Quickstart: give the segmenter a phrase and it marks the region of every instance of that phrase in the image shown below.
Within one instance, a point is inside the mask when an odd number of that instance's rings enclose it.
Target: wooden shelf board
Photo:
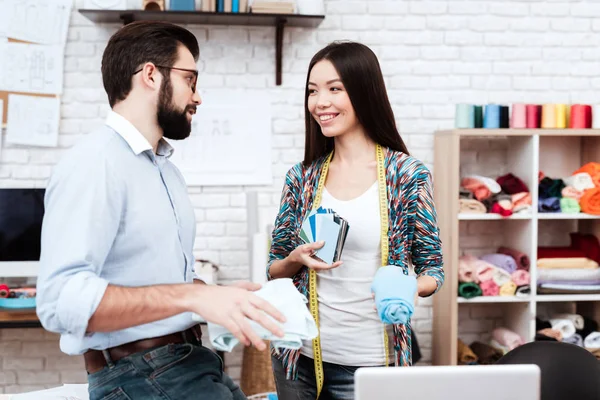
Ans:
[[[532,219],[532,214],[514,214],[508,217],[504,217],[498,214],[492,213],[481,214],[473,213],[458,213],[458,219],[463,221],[468,220],[480,220],[484,221],[493,220],[528,220]]]
[[[434,134],[439,135],[452,135],[472,137],[496,137],[519,136],[534,136],[532,135],[549,136],[600,136],[600,129],[511,129],[483,129],[457,129],[438,131]]]
[[[600,294],[545,294],[540,294],[535,297],[537,302],[561,302],[584,301],[600,301]]]
[[[14,309],[0,308],[0,328],[26,328],[41,327],[41,324],[36,314],[35,308],[27,309]]]
[[[125,21],[136,21],[141,20],[164,21],[175,23],[190,24],[264,26],[275,26],[278,21],[285,20],[286,26],[301,27],[316,27],[324,20],[324,15],[277,14],[245,13],[206,12],[192,11],[158,11],[136,10],[107,10],[79,9],[80,13],[90,20],[96,23],[122,23]]]
[[[596,215],[583,213],[538,213],[538,219],[543,220],[566,220],[587,219],[600,219],[600,215]]]
[[[481,296],[469,299],[459,297],[457,298],[457,302],[463,304],[475,304],[498,303],[527,303],[531,301],[531,296],[495,296]]]

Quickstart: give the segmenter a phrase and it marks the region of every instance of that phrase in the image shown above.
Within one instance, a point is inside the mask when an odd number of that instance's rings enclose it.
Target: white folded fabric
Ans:
[[[578,173],[562,179],[566,185],[571,186],[577,190],[582,191],[589,189],[596,187],[595,186],[591,177],[589,173],[581,172],[583,173]]]
[[[585,348],[596,349],[600,348],[600,332],[595,331],[589,334],[585,337],[584,342],[584,346]]]
[[[478,180],[488,188],[493,194],[498,194],[501,190],[501,188],[499,184],[493,179],[492,178],[479,175],[468,175],[470,176],[466,176],[466,178],[471,178],[476,179]]]
[[[562,334],[563,338],[567,338],[571,336],[576,333],[576,329],[572,321],[568,319],[550,319],[549,321],[551,325],[552,329],[560,331]]]
[[[274,279],[266,283],[255,294],[269,302],[285,316],[286,320],[284,324],[277,322],[282,328],[285,336],[281,338],[272,334],[256,322],[249,320],[250,325],[263,340],[268,340],[275,348],[301,349],[303,340],[311,340],[318,336],[318,330],[315,322],[306,305],[308,302],[307,298],[298,291],[290,278]],[[224,327],[208,322],[208,329],[209,337],[213,347],[217,350],[230,352],[240,341]]]
[[[553,319],[567,319],[572,321],[574,325],[577,330],[580,330],[584,328],[584,320],[583,316],[576,314],[563,313],[561,314],[557,314],[552,316]]]
[[[508,272],[501,268],[497,267],[494,268],[493,278],[492,278],[495,283],[500,287],[504,285],[506,283],[511,281],[511,276]]]

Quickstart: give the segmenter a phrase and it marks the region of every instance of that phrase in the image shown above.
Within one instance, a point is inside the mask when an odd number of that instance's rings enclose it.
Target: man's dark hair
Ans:
[[[113,107],[116,103],[125,99],[131,90],[132,86],[132,74],[146,62],[169,67],[173,66],[178,57],[178,46],[183,45],[189,50],[197,62],[199,55],[199,47],[196,37],[186,29],[170,23],[153,21],[142,21],[131,23],[123,27],[112,36],[109,41],[103,55],[101,68],[104,87],[107,93],[110,106]]]

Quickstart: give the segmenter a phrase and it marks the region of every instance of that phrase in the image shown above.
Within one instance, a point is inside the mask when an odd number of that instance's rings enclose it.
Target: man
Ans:
[[[225,326],[243,343],[264,350],[266,346],[250,327],[247,318],[256,321],[279,337],[284,333],[267,314],[283,322],[283,317],[276,309],[249,291],[257,288],[248,282],[235,287],[208,286],[198,281],[193,285],[195,217],[183,177],[168,159],[173,150],[163,138],[182,140],[190,134],[192,117],[201,100],[196,92],[198,44],[192,33],[178,26],[157,22],[142,22],[126,25],[111,37],[102,60],[103,83],[112,109],[104,126],[80,141],[57,165],[46,190],[45,213],[42,231],[42,249],[38,282],[37,314],[46,330],[61,333],[60,347],[66,354],[84,354],[91,399],[245,399],[243,393],[223,372],[222,359],[201,345],[199,327],[192,319],[192,311],[210,322]]]

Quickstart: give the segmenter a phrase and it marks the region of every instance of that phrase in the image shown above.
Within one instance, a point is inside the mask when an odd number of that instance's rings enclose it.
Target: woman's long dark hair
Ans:
[[[394,115],[388,97],[381,69],[376,56],[371,49],[362,44],[354,42],[333,42],[315,54],[309,64],[305,92],[305,124],[306,128],[304,165],[308,165],[317,159],[331,152],[334,146],[334,139],[324,136],[319,125],[315,120],[308,109],[308,98],[309,94],[308,85],[310,74],[315,64],[323,60],[329,60],[333,65],[338,73],[348,95],[358,120],[364,129],[368,137],[376,143],[394,150],[409,154],[396,126]]]

